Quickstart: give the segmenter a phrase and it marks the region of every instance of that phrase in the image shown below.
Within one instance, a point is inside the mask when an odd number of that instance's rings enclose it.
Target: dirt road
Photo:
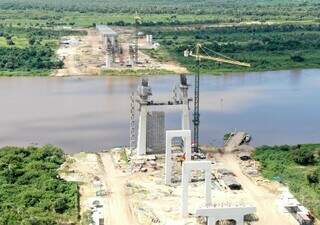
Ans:
[[[61,45],[57,52],[58,57],[64,59],[64,68],[55,71],[53,75],[58,76],[83,75],[95,75],[99,74],[101,67],[104,62],[104,55],[103,51],[101,47],[101,42],[99,34],[93,29],[86,29],[87,35],[85,36],[78,36],[66,37],[74,42],[73,44],[67,45]]]
[[[259,225],[279,225],[277,224],[286,225],[297,225],[297,222],[291,215],[283,213],[278,209],[277,202],[278,196],[265,188],[257,185],[255,183],[242,173],[242,171],[237,160],[233,154],[226,154],[222,155],[216,155],[218,162],[222,163],[224,167],[231,171],[236,175],[236,179],[240,182],[247,197],[250,200],[254,203],[257,208],[257,213],[259,220],[256,224]]]
[[[105,211],[105,225],[140,225],[132,211],[130,202],[127,195],[126,185],[128,177],[124,176],[121,171],[116,169],[112,159],[111,155],[107,153],[102,153],[101,157],[105,170],[105,174],[102,181],[106,183],[107,188],[110,193],[106,200]]]

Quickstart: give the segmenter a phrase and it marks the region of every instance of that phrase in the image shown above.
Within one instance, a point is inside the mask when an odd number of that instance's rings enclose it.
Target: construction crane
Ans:
[[[194,141],[193,148],[194,152],[199,152],[199,135],[200,113],[200,109],[199,105],[200,99],[200,63],[201,59],[211,60],[216,62],[246,67],[251,67],[251,65],[250,64],[234,60],[228,57],[214,51],[207,48],[206,48],[199,43],[197,43],[195,47],[196,48],[196,52],[197,53],[193,54],[192,50],[185,50],[184,52],[184,56],[187,57],[192,56],[190,57],[195,57],[197,62],[197,72],[195,76],[194,100],[194,112],[193,116],[194,134]],[[211,56],[206,52],[209,51],[215,54],[221,56],[219,57]],[[202,55],[200,54],[200,50],[201,50],[208,55]]]
[[[138,43],[139,45],[138,40],[139,42],[138,27],[140,23],[141,25],[142,18],[138,15],[137,11],[134,17],[135,25],[135,41],[134,50],[135,54],[134,59],[135,63],[137,63],[139,59],[138,54]]]

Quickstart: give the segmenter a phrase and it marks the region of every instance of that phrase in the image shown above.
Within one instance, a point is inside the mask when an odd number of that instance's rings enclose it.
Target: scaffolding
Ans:
[[[136,137],[136,133],[135,116],[135,94],[133,91],[130,96],[130,128],[129,141],[129,145],[131,152],[135,149],[136,145],[135,141]]]

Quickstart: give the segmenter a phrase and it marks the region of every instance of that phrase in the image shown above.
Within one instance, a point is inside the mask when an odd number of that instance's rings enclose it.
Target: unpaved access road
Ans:
[[[82,75],[97,75],[100,73],[101,67],[104,63],[105,59],[104,53],[102,49],[101,42],[99,34],[96,30],[92,29],[86,29],[87,35],[83,36],[77,36],[65,37],[80,43],[76,44],[66,45],[61,45],[57,52],[58,57],[64,59],[64,67],[55,71],[52,75],[59,76]]]
[[[127,190],[126,186],[128,177],[125,176],[121,171],[116,168],[111,155],[108,153],[100,153],[103,165],[105,170],[105,174],[103,177],[103,182],[105,182],[109,194],[106,199],[106,205],[104,206],[105,210],[105,225],[140,225],[132,210],[131,204],[127,194]]]
[[[261,186],[256,185],[253,181],[243,174],[238,161],[233,154],[219,154],[215,156],[218,162],[222,163],[224,167],[231,171],[236,175],[236,179],[240,182],[247,197],[250,200],[254,203],[257,208],[257,214],[259,219],[260,220],[253,224],[262,225],[298,225],[298,222],[290,214],[286,213],[282,213],[278,208],[277,203],[278,195],[270,192],[269,190]]]

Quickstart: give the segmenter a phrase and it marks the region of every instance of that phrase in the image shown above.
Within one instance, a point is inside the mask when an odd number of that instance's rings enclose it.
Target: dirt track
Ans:
[[[127,193],[126,186],[128,178],[124,176],[120,170],[116,169],[112,159],[111,154],[105,153],[100,155],[105,169],[105,174],[103,178],[108,190],[110,193],[107,199],[105,207],[105,225],[139,225],[135,216],[132,211],[130,202],[128,198]]]
[[[69,45],[61,45],[57,53],[60,58],[64,57],[64,67],[56,71],[53,75],[58,76],[81,75],[95,75],[99,74],[101,66],[104,62],[104,54],[101,48],[100,37],[96,31],[92,29],[87,29],[87,36],[77,36],[67,37],[70,39],[79,41],[79,44]]]
[[[255,183],[242,173],[239,163],[233,154],[225,154],[223,155],[217,155],[218,162],[222,163],[224,167],[231,171],[236,175],[236,179],[240,182],[242,186],[246,196],[249,199],[254,203],[257,208],[257,214],[260,220],[253,224],[262,225],[298,225],[297,221],[289,214],[282,213],[278,208],[277,203],[278,196],[265,188],[257,185]]]

